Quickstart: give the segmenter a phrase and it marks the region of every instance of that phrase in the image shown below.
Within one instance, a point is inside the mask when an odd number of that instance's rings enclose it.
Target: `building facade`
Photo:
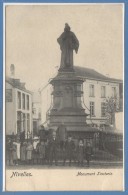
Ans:
[[[33,122],[33,135],[37,135],[41,124],[41,106],[40,93],[36,91],[34,91],[32,97],[32,108]]]
[[[25,85],[25,83],[20,82],[20,79],[8,78],[6,78],[5,85],[5,103],[6,111],[5,115],[6,129],[6,135],[19,135],[24,132],[25,134],[25,138],[29,138],[33,134],[32,129],[33,131],[32,122],[32,95],[30,91],[26,90]]]
[[[83,98],[83,102],[87,115],[88,113],[87,122],[89,124],[96,125],[98,126],[107,125],[108,121],[106,110],[106,101],[110,99],[111,97],[115,102],[116,100],[116,110],[120,111],[121,110],[122,112],[122,104],[121,102],[122,96],[120,92],[123,87],[123,81],[118,79],[110,78],[103,75],[92,69],[80,67],[75,67],[76,73],[79,76],[84,78],[85,80],[83,86],[83,93],[84,91]]]
[[[114,99],[117,101],[118,110],[124,111],[122,107],[123,103],[122,104],[123,97],[123,91],[122,93],[123,87],[123,81],[118,79],[110,78],[101,74],[96,71],[92,69],[80,67],[74,67],[77,77],[81,77],[84,79],[83,88],[83,95],[81,99],[83,106],[84,109],[85,107],[85,111],[88,115],[86,119],[87,124],[95,126],[103,126],[107,124],[108,120],[107,116],[106,115],[106,100],[112,97]],[[42,105],[41,107],[42,123],[48,121],[48,112],[52,107],[52,90],[49,84],[46,88],[41,91],[40,90],[41,96]]]
[[[106,99],[111,97],[119,99],[119,84],[117,83],[101,81],[91,80],[92,79],[87,79],[84,83],[83,89],[84,91],[84,96],[83,94],[84,100],[84,104],[86,105],[85,107],[86,111],[89,115],[87,118],[87,123],[89,124],[94,123],[92,124],[97,124],[101,125],[102,124],[106,124]]]

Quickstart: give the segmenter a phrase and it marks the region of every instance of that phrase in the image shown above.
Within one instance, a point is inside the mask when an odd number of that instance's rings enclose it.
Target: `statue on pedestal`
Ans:
[[[74,33],[70,30],[70,26],[66,23],[65,26],[64,31],[57,40],[59,44],[61,52],[61,59],[59,71],[57,75],[53,78],[51,79],[50,83],[53,87],[53,91],[52,94],[53,96],[52,107],[49,112],[49,125],[48,123],[49,128],[56,129],[57,137],[59,137],[60,144],[60,148],[63,148],[65,141],[69,135],[75,135],[77,138],[80,132],[86,131],[86,127],[87,125],[86,120],[87,114],[86,114],[82,104],[83,87],[83,83],[84,81],[83,77],[78,77],[75,73],[73,61],[73,54],[74,50],[77,54],[79,47],[79,42],[77,38]]]
[[[60,46],[61,52],[61,59],[60,68],[61,70],[68,69],[73,69],[73,51],[74,49],[76,53],[78,52],[79,44],[79,42],[77,38],[73,32],[71,30],[70,32],[70,27],[66,22],[65,26],[64,31],[57,40]]]

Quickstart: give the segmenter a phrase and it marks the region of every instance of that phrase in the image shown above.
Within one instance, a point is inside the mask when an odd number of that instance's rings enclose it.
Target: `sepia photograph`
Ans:
[[[4,138],[4,159],[3,157],[4,168],[3,172],[4,182],[3,187],[4,191],[108,191],[113,190],[120,191],[124,191],[124,114],[123,110],[124,100],[124,3],[74,3],[57,3],[49,4],[27,3],[15,4],[4,3],[4,80],[5,98],[4,102],[5,110],[4,125],[5,123]]]

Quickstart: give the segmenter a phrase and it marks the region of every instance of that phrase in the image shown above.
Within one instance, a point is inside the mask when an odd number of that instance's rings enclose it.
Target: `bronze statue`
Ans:
[[[73,51],[74,49],[76,53],[78,52],[79,44],[79,42],[77,38],[73,32],[71,30],[70,32],[70,27],[66,22],[65,26],[64,31],[57,40],[60,46],[61,52],[61,58],[60,69],[73,69]]]

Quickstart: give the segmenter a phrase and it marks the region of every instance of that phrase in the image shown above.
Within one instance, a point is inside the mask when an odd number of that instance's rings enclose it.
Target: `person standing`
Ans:
[[[13,165],[12,152],[13,148],[13,144],[11,139],[10,138],[7,140],[6,147],[6,161],[7,165]]]
[[[84,156],[84,151],[85,153],[84,148],[84,144],[82,139],[80,139],[78,144],[77,151],[78,167],[79,165],[82,166],[83,166]]]
[[[63,166],[65,166],[65,163],[68,158],[69,161],[69,166],[71,166],[71,163],[74,158],[75,145],[73,141],[71,136],[69,136],[67,141],[65,142],[64,151],[64,155]]]
[[[18,165],[18,160],[17,151],[17,147],[16,142],[13,142],[12,149],[12,155],[13,165]]]
[[[87,166],[89,167],[90,166],[90,162],[92,154],[92,147],[90,142],[87,142],[86,153]]]
[[[57,131],[57,137],[59,141],[60,145],[60,149],[63,150],[65,139],[66,141],[67,134],[67,130],[65,125],[63,124],[62,124],[58,126]]]
[[[15,145],[17,154],[17,164],[21,163],[20,162],[20,145],[21,147],[20,139],[18,137],[15,142],[12,143]]]
[[[27,156],[27,163],[30,164],[31,164],[32,156],[33,146],[31,142],[32,141],[29,141],[27,147],[26,146]]]
[[[39,163],[44,164],[45,158],[45,141],[42,140],[39,145],[38,147],[39,153],[39,157],[41,162]]]
[[[52,165],[53,161],[54,158],[55,160],[55,164],[57,167],[58,163],[58,158],[57,154],[58,148],[58,141],[56,136],[56,132],[51,133],[53,134],[51,139],[49,141],[49,157],[50,165]]]
[[[28,143],[24,142],[22,143],[21,144],[21,152],[20,150],[21,154],[20,152],[21,160],[22,164],[25,164],[26,160],[26,152],[27,144]]]
[[[33,141],[34,139],[33,143],[33,147],[32,156],[33,164],[36,164],[34,163],[38,164],[39,154],[38,148],[39,142],[39,138],[38,137],[34,137]]]
[[[50,146],[49,143],[49,139],[47,139],[47,141],[45,143],[45,159],[48,165],[50,161],[48,160],[50,160],[49,157]]]

